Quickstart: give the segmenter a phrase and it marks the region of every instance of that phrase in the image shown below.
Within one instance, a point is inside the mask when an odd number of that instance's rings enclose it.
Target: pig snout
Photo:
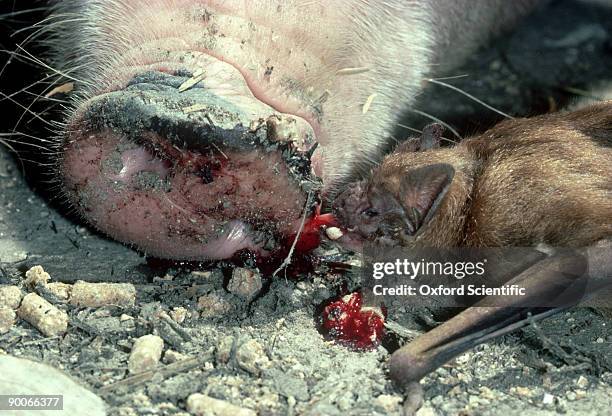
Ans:
[[[263,254],[282,237],[294,233],[304,212],[308,192],[316,192],[317,181],[312,177],[309,156],[315,142],[311,127],[298,117],[281,114],[246,94],[224,94],[222,89],[207,86],[207,80],[197,73],[148,71],[135,76],[124,88],[98,95],[81,104],[68,126],[60,170],[68,198],[82,216],[95,227],[118,240],[135,246],[149,255],[166,258],[191,260],[228,258],[243,248]]]

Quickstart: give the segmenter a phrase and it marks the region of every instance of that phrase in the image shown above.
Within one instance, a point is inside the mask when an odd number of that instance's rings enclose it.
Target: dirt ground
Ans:
[[[30,359],[60,369],[106,402],[108,415],[187,415],[187,399],[196,392],[223,401],[217,414],[232,415],[249,408],[261,415],[397,415],[403,398],[386,376],[385,362],[402,337],[403,329],[424,331],[415,314],[400,305],[388,305],[388,318],[397,324],[391,332],[394,342],[386,342],[373,351],[354,351],[324,339],[316,327],[320,304],[342,292],[360,287],[358,277],[322,269],[290,278],[261,276],[263,289],[251,300],[229,287],[234,265],[222,263],[186,267],[147,259],[134,250],[107,239],[72,218],[61,206],[61,201],[49,199],[48,183],[24,179],[20,162],[0,146],[0,285],[18,285],[23,295],[37,290],[25,286],[25,271],[40,264],[55,282],[73,283],[77,280],[134,284],[137,298],[133,306],[84,307],[58,302],[56,306],[67,312],[69,325],[65,336],[46,336],[21,318],[0,339],[0,354]],[[612,415],[612,322],[593,310],[577,308],[478,347],[424,378],[426,401],[418,415]],[[532,18],[513,35],[478,54],[466,67],[453,74],[468,74],[451,82],[506,113],[522,115],[556,108],[597,80],[612,79],[612,11],[561,0]],[[449,122],[465,133],[486,127],[498,116],[456,92],[433,84],[415,107]],[[138,378],[128,374],[128,361],[135,339],[148,334],[156,334],[164,341],[163,358],[156,370]],[[349,257],[327,242],[317,253],[324,256],[358,263],[359,256]],[[417,117],[407,117],[407,123],[418,128],[425,122]]]

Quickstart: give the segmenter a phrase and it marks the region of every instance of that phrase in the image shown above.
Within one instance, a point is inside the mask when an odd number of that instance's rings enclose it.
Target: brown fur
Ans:
[[[506,120],[483,134],[465,140],[453,148],[435,148],[417,152],[404,151],[411,146],[404,146],[385,158],[367,183],[352,189],[363,189],[361,209],[379,198],[391,198],[402,202],[400,185],[406,174],[418,168],[440,163],[450,165],[456,170],[450,187],[428,224],[424,224],[416,235],[405,238],[390,237],[399,245],[460,246],[533,246],[543,242],[550,245],[577,247],[584,246],[612,235],[612,100],[569,113],[559,113],[526,119]],[[348,212],[356,206],[343,204],[349,195],[342,195],[336,205],[338,217],[348,225],[359,230],[360,217],[358,212]],[[361,232],[361,237],[368,239],[372,237]]]

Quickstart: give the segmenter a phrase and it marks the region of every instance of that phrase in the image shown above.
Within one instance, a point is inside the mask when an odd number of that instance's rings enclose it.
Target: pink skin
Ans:
[[[257,224],[274,223],[278,232],[288,234],[296,229],[305,199],[291,182],[278,155],[263,158],[255,151],[233,154],[226,163],[214,171],[215,181],[207,184],[196,173],[204,156],[185,151],[173,155],[171,162],[157,158],[143,147],[138,147],[109,133],[79,139],[68,146],[64,157],[65,185],[75,197],[80,210],[91,223],[121,241],[137,243],[139,248],[147,253],[162,257],[182,259],[220,259],[229,257],[238,250],[247,249],[266,255],[261,242],[255,242],[250,234],[251,226],[238,219],[226,221],[226,218],[249,218],[250,222]],[[253,206],[251,191],[256,188],[269,189],[283,189],[288,197],[280,199],[265,198],[258,201],[258,206]],[[114,158],[121,160],[122,166],[118,173],[107,164]],[[256,169],[262,175],[251,175],[247,169]],[[281,170],[278,175],[271,171],[272,165]],[[138,180],[143,173],[148,174],[144,182]]]

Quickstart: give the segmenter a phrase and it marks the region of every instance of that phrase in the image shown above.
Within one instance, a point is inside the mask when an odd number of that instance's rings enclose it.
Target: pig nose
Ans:
[[[308,139],[314,137],[298,127],[306,125],[292,116],[277,113],[271,108],[256,102],[254,96],[238,97],[207,87],[195,74],[148,72],[134,78],[125,88],[97,96],[82,104],[68,130],[60,171],[68,199],[82,216],[94,226],[117,240],[133,245],[153,256],[183,260],[200,260],[231,257],[234,252],[244,249],[261,251],[297,231],[306,203],[306,195],[319,192],[320,181],[312,175]]]

